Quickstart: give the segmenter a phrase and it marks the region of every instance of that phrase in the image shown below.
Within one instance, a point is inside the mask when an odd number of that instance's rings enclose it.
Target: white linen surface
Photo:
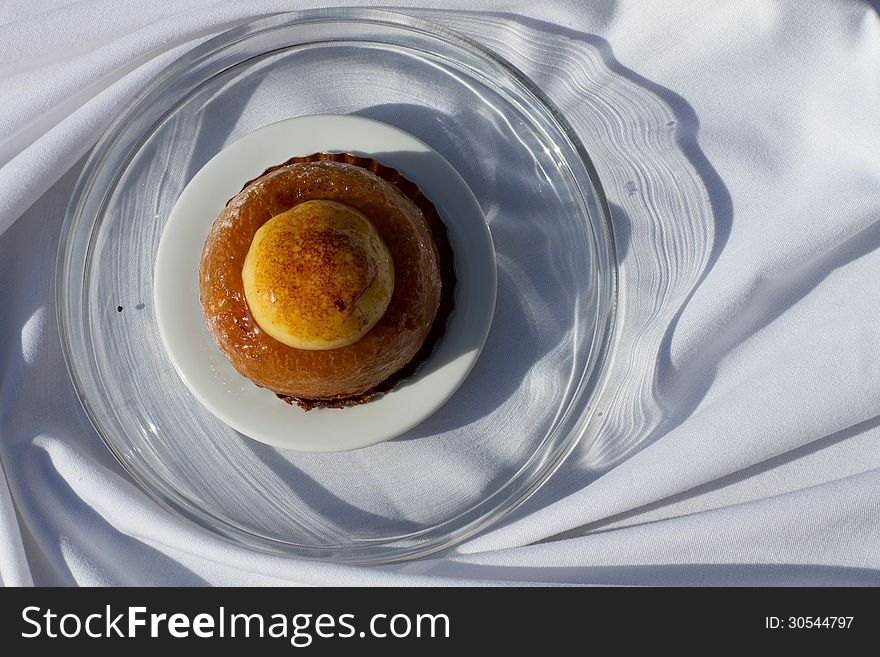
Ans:
[[[0,580],[7,585],[319,585],[547,583],[705,585],[880,585],[880,283],[880,20],[875,6],[861,2],[507,2],[482,5],[479,13],[467,2],[445,2],[429,16],[498,50],[531,77],[565,113],[591,153],[606,190],[619,243],[621,290],[620,318],[603,415],[550,483],[505,521],[439,557],[379,569],[359,568],[267,556],[234,546],[169,515],[132,483],[102,444],[78,403],[61,356],[54,306],[54,259],[66,202],[88,151],[115,115],[150,78],[189,48],[237,23],[278,11],[316,6],[298,2],[159,2],[154,0],[0,3],[0,465]]]

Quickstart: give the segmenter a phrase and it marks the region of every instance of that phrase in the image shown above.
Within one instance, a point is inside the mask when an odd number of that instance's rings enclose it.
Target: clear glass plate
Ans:
[[[64,354],[82,404],[105,443],[142,488],[167,507],[203,527],[248,546],[270,552],[351,563],[375,564],[427,555],[447,548],[490,525],[523,501],[548,478],[577,443],[591,419],[591,402],[600,387],[614,316],[617,273],[607,205],[587,154],[564,119],[528,79],[488,50],[443,28],[402,14],[373,10],[323,10],[275,16],[235,28],[195,48],[162,74],[119,115],[93,151],[71,196],[59,249],[58,306]],[[163,225],[180,192],[199,169],[222,148],[255,129],[283,119],[311,114],[356,114],[398,126],[430,145],[455,167],[479,200],[495,241],[499,277],[494,323],[477,364],[456,394],[425,422],[393,441],[350,452],[326,454],[275,449],[242,436],[216,419],[190,395],[164,352],[152,306],[154,260]]]

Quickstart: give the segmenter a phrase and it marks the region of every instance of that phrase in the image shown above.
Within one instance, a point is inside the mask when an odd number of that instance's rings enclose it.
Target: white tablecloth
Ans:
[[[277,11],[307,7],[303,2],[258,1],[169,3],[152,0],[0,3],[0,438],[0,578],[4,584],[183,585],[533,583],[711,585],[880,585],[880,281],[880,17],[867,2],[511,2],[486,4],[475,14],[469,2],[448,2],[430,16],[499,50],[538,84],[565,113],[592,154],[611,206],[620,255],[621,317],[603,415],[550,483],[504,521],[439,557],[374,570],[269,556],[232,545],[171,516],[137,488],[107,452],[79,405],[61,356],[54,306],[54,259],[65,205],[87,153],[110,121],[147,80],[196,43],[238,23]]]

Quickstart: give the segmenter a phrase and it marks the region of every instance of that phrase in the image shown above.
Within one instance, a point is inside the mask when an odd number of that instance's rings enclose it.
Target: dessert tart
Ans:
[[[205,320],[219,348],[239,373],[285,400],[308,410],[317,407],[340,407],[363,403],[389,390],[413,373],[428,357],[442,335],[452,309],[455,280],[453,257],[446,228],[435,208],[414,183],[375,160],[347,154],[323,153],[290,159],[246,183],[215,220],[202,250],[199,275],[200,298]]]

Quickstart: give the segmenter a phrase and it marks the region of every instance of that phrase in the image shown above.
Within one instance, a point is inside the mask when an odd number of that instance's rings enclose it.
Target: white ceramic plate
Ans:
[[[241,433],[271,446],[309,451],[345,451],[371,445],[400,435],[436,411],[459,387],[475,363],[489,331],[495,304],[496,284],[495,254],[489,230],[477,200],[460,176],[445,159],[420,140],[390,125],[358,116],[316,115],[289,119],[256,130],[222,150],[200,170],[182,192],[165,225],[157,253],[154,275],[154,299],[160,334],[176,370],[195,397],[220,420]],[[416,183],[436,206],[450,233],[458,279],[454,308],[446,332],[430,359],[409,379],[389,393],[364,405],[341,409],[317,409],[307,412],[283,402],[271,393],[238,374],[217,347],[205,324],[198,296],[198,269],[202,247],[213,221],[230,198],[265,169],[291,158],[324,151],[345,151],[377,159]]]

